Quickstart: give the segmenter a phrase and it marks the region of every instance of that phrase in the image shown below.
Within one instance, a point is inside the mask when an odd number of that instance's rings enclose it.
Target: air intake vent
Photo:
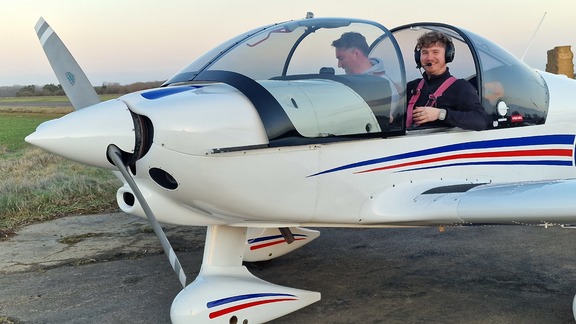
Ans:
[[[178,186],[178,183],[174,177],[165,171],[159,168],[152,168],[149,170],[149,174],[152,180],[153,180],[159,185],[164,188],[171,190],[175,190]]]

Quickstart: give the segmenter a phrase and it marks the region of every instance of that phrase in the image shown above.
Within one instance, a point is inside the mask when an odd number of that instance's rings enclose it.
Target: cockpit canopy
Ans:
[[[417,23],[391,29],[402,50],[402,54],[406,62],[406,70],[408,81],[420,77],[420,72],[415,68],[414,53],[415,39],[427,31],[434,30],[442,32],[451,37],[455,47],[455,57],[453,62],[448,64],[452,75],[466,79],[476,88],[488,116],[487,129],[544,124],[547,115],[549,100],[549,95],[547,87],[542,77],[531,68],[494,43],[474,33],[445,24],[433,23]]]
[[[449,25],[434,23],[421,23],[402,26],[390,30],[375,22],[356,19],[332,18],[313,18],[291,21],[258,28],[229,40],[197,59],[166,82],[164,86],[203,82],[222,82],[236,87],[251,100],[261,117],[271,142],[297,138],[313,142],[325,139],[337,140],[351,138],[396,136],[405,134],[405,113],[407,100],[406,83],[421,76],[414,59],[414,48],[417,38],[426,31],[438,30],[450,36],[455,44],[455,59],[449,64],[451,75],[466,79],[476,88],[488,115],[487,128],[497,128],[541,124],[545,122],[548,105],[547,87],[540,75],[498,46],[475,34]],[[385,77],[375,77],[371,75],[347,75],[339,68],[332,42],[346,32],[360,32],[367,40],[370,50],[370,57],[378,60],[384,64]]]

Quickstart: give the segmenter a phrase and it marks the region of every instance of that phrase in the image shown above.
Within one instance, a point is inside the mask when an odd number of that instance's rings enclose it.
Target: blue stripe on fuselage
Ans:
[[[574,145],[574,141],[575,135],[569,134],[559,134],[555,135],[542,135],[526,137],[500,139],[453,144],[427,149],[399,154],[380,158],[357,162],[345,165],[313,174],[307,177],[312,177],[329,173],[386,162],[435,154],[450,152],[479,149],[525,146],[552,145]]]

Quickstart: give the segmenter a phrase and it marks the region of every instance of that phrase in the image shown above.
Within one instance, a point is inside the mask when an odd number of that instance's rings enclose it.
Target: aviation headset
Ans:
[[[454,45],[450,37],[446,36],[447,40],[447,42],[445,52],[445,62],[448,63],[452,62],[454,58],[455,54],[455,50]],[[417,44],[414,50],[414,56],[416,64],[416,68],[422,68],[421,61],[420,62],[421,54],[421,49],[419,49]]]

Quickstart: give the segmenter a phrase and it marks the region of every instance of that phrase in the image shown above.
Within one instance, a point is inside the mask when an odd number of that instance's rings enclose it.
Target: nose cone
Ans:
[[[117,168],[108,161],[107,154],[107,148],[110,144],[114,144],[124,151],[132,154],[135,144],[134,123],[130,112],[125,104],[119,100],[112,100],[73,112],[60,118],[42,123],[35,132],[25,138],[26,142],[68,159],[102,168],[115,169]]]

